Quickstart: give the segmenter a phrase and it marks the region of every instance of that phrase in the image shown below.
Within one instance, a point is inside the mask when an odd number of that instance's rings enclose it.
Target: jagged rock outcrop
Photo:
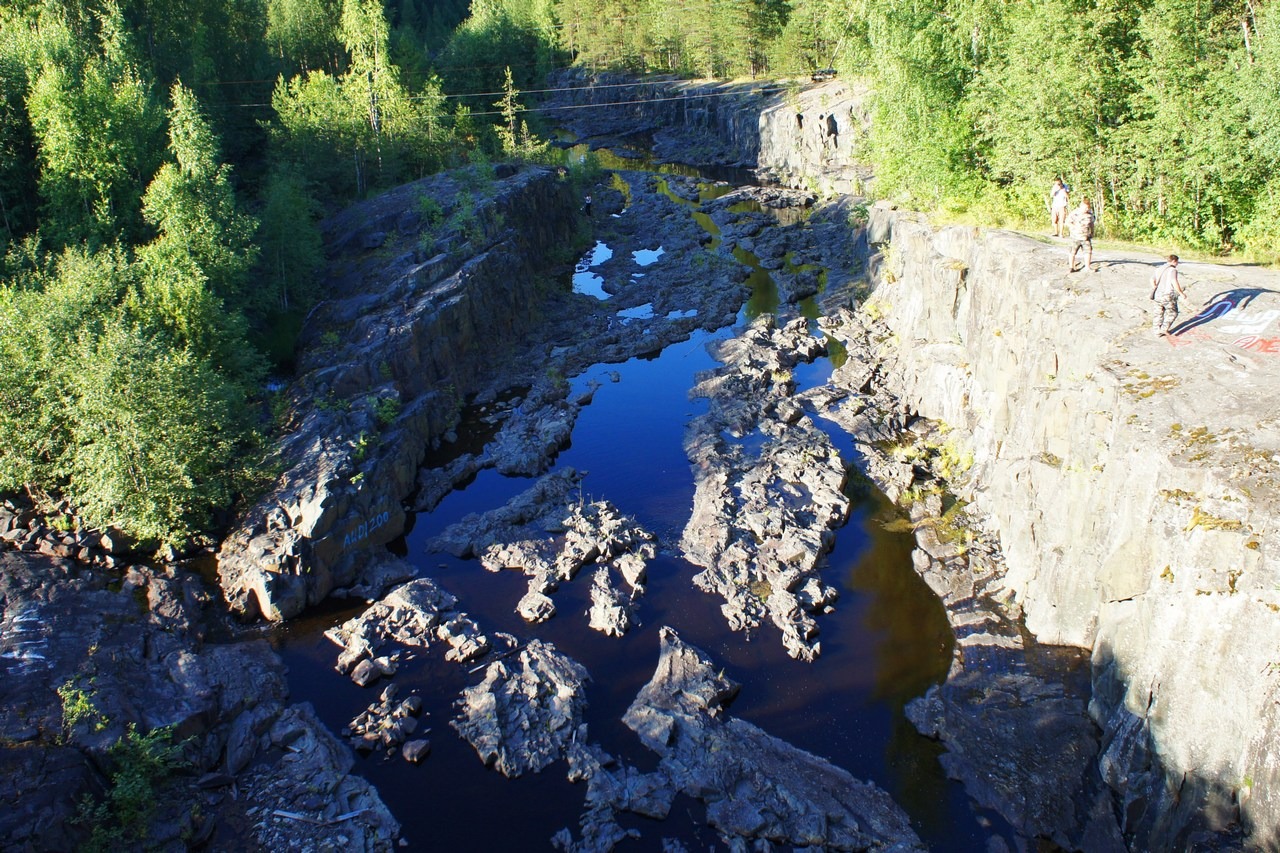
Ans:
[[[394,658],[379,657],[378,653],[385,643],[392,642],[408,647],[429,647],[435,642],[446,646],[446,660],[467,662],[478,658],[491,649],[491,642],[467,615],[455,609],[457,599],[428,578],[420,578],[401,585],[361,614],[325,632],[325,636],[341,648],[336,667],[341,672],[349,672],[356,682],[365,686],[380,677],[394,675]]]
[[[624,721],[661,760],[656,770],[646,775],[621,765],[597,748],[583,746],[585,732],[570,754],[570,777],[588,780],[587,806],[577,843],[566,830],[556,836],[556,845],[565,850],[609,849],[626,834],[613,818],[621,810],[656,818],[666,817],[677,792],[703,801],[708,821],[731,849],[748,849],[749,843],[847,851],[923,851],[906,815],[882,789],[858,780],[845,771],[770,736],[752,724],[727,715],[727,705],[738,692],[738,685],[720,674],[702,652],[682,641],[670,627],[660,631],[661,649],[656,671],[626,712]]]
[[[1272,652],[1253,640],[1275,631],[1280,605],[1275,596],[1280,570],[1267,544],[1280,532],[1280,432],[1268,401],[1280,366],[1257,342],[1275,318],[1258,298],[1280,290],[1264,271],[1184,263],[1181,271],[1191,287],[1190,315],[1203,302],[1207,313],[1189,320],[1172,339],[1153,338],[1145,312],[1145,280],[1159,260],[1095,251],[1101,272],[1068,276],[1063,249],[1004,232],[962,228],[935,229],[919,218],[880,207],[872,212],[870,241],[883,250],[872,262],[879,282],[872,312],[883,319],[880,372],[906,408],[947,424],[974,460],[970,487],[961,494],[998,534],[1008,570],[993,593],[1017,603],[1031,632],[1042,641],[1088,647],[1094,656],[1091,713],[1103,732],[1100,772],[1112,787],[1127,844],[1146,849],[1179,849],[1242,821],[1254,845],[1270,847],[1280,839],[1280,768],[1273,759],[1280,728]]]
[[[551,596],[563,582],[571,581],[583,567],[596,564],[590,626],[617,637],[632,625],[629,603],[642,592],[646,562],[656,556],[656,537],[607,501],[585,502],[576,492],[582,477],[570,468],[541,478],[535,485],[496,510],[467,517],[443,531],[428,544],[429,549],[448,552],[460,557],[477,557],[484,568],[494,572],[517,568],[529,577],[529,590],[516,607],[521,616],[531,623],[543,622],[557,612]],[[609,581],[610,570],[618,573],[632,587],[632,595],[625,603]]]
[[[770,620],[781,632],[784,646],[791,657],[812,661],[820,652],[817,623],[811,614],[823,612],[835,599],[837,592],[818,577],[819,561],[830,548],[833,532],[846,519],[850,502],[842,492],[846,466],[824,431],[816,428],[791,396],[794,386],[791,370],[800,362],[811,360],[824,345],[808,333],[803,317],[781,329],[773,328],[771,315],[765,315],[739,336],[720,345],[716,354],[725,366],[703,377],[692,393],[712,400],[709,411],[689,425],[685,448],[694,464],[696,485],[693,510],[680,542],[684,558],[705,569],[693,580],[700,588],[725,598],[722,610],[732,630],[751,630]]]
[[[462,394],[478,382],[494,351],[514,342],[536,322],[544,293],[531,285],[547,258],[541,247],[566,243],[572,238],[577,200],[569,185],[552,170],[534,168],[508,174],[477,202],[465,229],[442,233],[429,232],[413,201],[420,197],[436,198],[448,215],[469,193],[458,175],[433,176],[351,208],[323,224],[328,246],[339,255],[330,268],[330,296],[310,316],[297,380],[287,391],[294,423],[275,455],[285,470],[275,488],[248,512],[219,550],[219,575],[229,605],[247,617],[288,618],[357,580],[372,554],[404,530],[402,503],[412,492],[423,453],[453,425]]]
[[[234,784],[251,788],[259,778],[272,778],[272,802],[282,810],[322,817],[330,806],[360,812],[345,819],[344,835],[360,842],[353,850],[391,850],[399,828],[368,783],[350,776],[351,756],[339,743],[307,753],[311,741],[297,741],[297,737],[327,738],[307,709],[287,707],[283,665],[265,641],[205,644],[208,596],[196,575],[176,566],[165,574],[134,566],[121,578],[65,559],[0,550],[0,725],[6,744],[0,751],[0,836],[16,849],[77,849],[91,828],[74,820],[85,797],[100,801],[111,784],[112,747],[135,732],[140,736],[169,725],[182,745],[178,758],[184,769],[156,779],[155,814],[141,826],[124,827],[122,843],[141,830],[156,847],[180,843],[182,838],[219,846],[221,828],[243,820],[245,805],[219,790]],[[256,843],[274,848],[300,846],[315,830],[292,820],[275,829],[256,825]],[[312,802],[319,779],[336,798]],[[305,721],[279,737],[274,734],[284,720]],[[305,779],[293,771],[305,761]]]
[[[512,658],[494,661],[486,667],[482,682],[466,689],[458,703],[459,715],[451,724],[462,738],[472,745],[483,762],[509,777],[517,777],[527,772],[537,772],[563,756],[581,723],[585,706],[584,683],[590,678],[584,667],[556,650],[552,644],[532,639]]]

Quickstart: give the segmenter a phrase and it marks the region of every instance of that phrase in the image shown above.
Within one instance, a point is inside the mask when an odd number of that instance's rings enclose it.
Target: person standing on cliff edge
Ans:
[[[1168,335],[1178,314],[1178,296],[1187,296],[1179,280],[1178,269],[1179,260],[1177,254],[1170,254],[1167,258],[1167,262],[1151,276],[1152,293],[1151,298],[1156,302],[1157,310],[1155,315],[1153,331],[1157,337],[1163,337]]]
[[[1063,237],[1069,208],[1069,190],[1060,178],[1054,178],[1049,197],[1049,206],[1051,214],[1051,224],[1055,237]]]
[[[1092,264],[1092,238],[1095,228],[1096,218],[1092,210],[1091,204],[1088,198],[1083,198],[1079,207],[1072,211],[1067,220],[1070,237],[1073,242],[1068,265],[1068,273],[1074,273],[1079,269],[1076,265],[1076,255],[1082,247],[1086,250],[1086,260],[1083,268],[1093,271]]]

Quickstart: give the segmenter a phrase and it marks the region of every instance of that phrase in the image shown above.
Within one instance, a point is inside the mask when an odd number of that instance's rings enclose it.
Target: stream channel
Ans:
[[[409,532],[391,547],[450,592],[483,630],[549,641],[589,670],[587,721],[591,740],[643,772],[658,763],[620,719],[658,663],[658,628],[671,626],[743,686],[729,713],[884,788],[906,810],[925,845],[944,852],[984,849],[991,834],[1004,834],[1001,819],[976,811],[958,783],[947,779],[939,763],[940,745],[918,734],[904,716],[903,705],[946,676],[954,642],[941,604],[911,567],[912,536],[884,529],[895,510],[860,477],[850,477],[854,509],[838,535],[823,576],[841,592],[834,613],[820,618],[822,654],[813,664],[789,659],[770,624],[752,636],[728,630],[717,598],[699,591],[690,580],[700,570],[680,557],[678,544],[693,502],[694,478],[683,445],[685,426],[707,403],[688,398],[697,373],[718,367],[707,346],[729,337],[760,313],[780,311],[776,287],[757,263],[749,280],[752,290],[734,328],[698,333],[652,357],[595,366],[571,379],[571,398],[593,380],[602,384],[578,418],[569,447],[561,450],[551,470],[571,467],[586,473],[581,490],[587,500],[607,499],[659,537],[659,556],[648,565],[648,587],[635,612],[640,624],[620,639],[587,628],[591,571],[584,571],[556,593],[557,616],[539,625],[527,625],[514,610],[527,582],[520,571],[488,573],[475,561],[427,551],[426,542],[461,517],[498,508],[534,483],[484,470],[430,512],[411,517]],[[427,730],[432,752],[419,766],[379,752],[357,756],[356,770],[373,783],[399,822],[409,850],[551,850],[551,836],[564,826],[576,832],[586,786],[567,782],[563,761],[513,781],[486,767],[448,725],[461,689],[482,679],[478,667],[449,664],[435,647],[402,657],[395,681],[401,696],[416,691],[425,703],[417,738]],[[293,700],[310,702],[333,732],[338,732],[378,696],[382,684],[363,690],[333,669],[338,651],[322,631],[362,612],[365,604],[335,600],[274,632],[274,643],[288,665]],[[665,822],[623,814],[621,824],[641,830],[641,840],[622,842],[619,850],[660,850],[663,838],[679,839],[691,850],[724,849],[699,803],[680,795]],[[425,464],[441,465],[461,449],[478,449],[492,430],[473,412],[457,430],[459,439]],[[600,242],[583,257],[573,278],[576,291],[606,298],[593,284],[590,268],[613,250]],[[841,350],[832,346],[830,355],[795,371],[799,391],[825,383]],[[652,264],[680,264],[683,260],[657,247],[635,256],[635,276]],[[840,428],[818,418],[852,469],[853,442]],[[817,306],[811,298],[798,307],[816,335]],[[704,201],[734,188],[707,181]],[[635,311],[620,322],[643,320]]]

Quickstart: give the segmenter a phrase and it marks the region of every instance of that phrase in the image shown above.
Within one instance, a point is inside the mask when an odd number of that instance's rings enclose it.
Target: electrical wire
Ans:
[[[516,114],[533,113],[544,113],[571,110],[677,101],[700,100],[713,97],[738,96],[744,93],[740,90],[651,98],[583,104],[559,105],[536,107],[516,107]],[[789,86],[781,85],[772,86],[764,85],[759,88],[751,90],[750,94],[765,95],[788,90]],[[467,115],[474,116],[502,115],[504,110],[472,111]],[[271,103],[253,103],[228,105],[244,107],[270,107]],[[453,118],[451,114],[444,113],[431,115],[425,118]],[[406,100],[427,100],[426,96],[411,96]]]

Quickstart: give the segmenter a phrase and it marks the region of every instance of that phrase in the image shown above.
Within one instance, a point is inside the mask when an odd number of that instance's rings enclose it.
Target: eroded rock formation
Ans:
[[[576,745],[570,756],[570,776],[588,781],[587,808],[580,825],[581,838],[576,842],[567,830],[557,835],[556,844],[564,850],[609,849],[626,834],[613,817],[622,810],[655,818],[665,818],[677,793],[693,797],[705,803],[708,822],[731,849],[746,849],[746,843],[846,851],[923,851],[907,817],[884,791],[727,713],[728,704],[738,692],[739,686],[722,675],[701,651],[683,642],[671,628],[662,628],[660,657],[653,676],[626,712],[624,721],[661,760],[656,770],[646,775],[616,763],[598,748]]]
[[[444,530],[429,543],[429,549],[448,552],[460,557],[477,557],[484,568],[494,572],[517,568],[529,577],[529,590],[516,607],[521,616],[531,623],[542,622],[556,614],[552,595],[562,583],[573,580],[585,566],[595,566],[590,626],[617,637],[631,626],[630,602],[642,592],[645,563],[656,555],[655,537],[607,501],[585,502],[577,491],[581,477],[570,468],[542,478],[503,507],[468,517]],[[624,601],[609,578],[615,573],[631,587],[632,594]]]
[[[699,588],[725,598],[721,610],[733,630],[751,630],[768,620],[779,629],[789,656],[810,661],[821,652],[814,615],[829,607],[838,594],[818,576],[819,561],[830,548],[832,533],[847,517],[849,502],[843,492],[845,465],[824,431],[816,428],[791,396],[794,389],[792,368],[823,350],[822,341],[810,335],[803,317],[779,330],[767,314],[737,337],[718,346],[717,356],[725,365],[702,379],[692,394],[711,398],[711,408],[689,426],[685,446],[694,464],[697,485],[693,510],[680,544],[685,558],[705,570],[694,578]]]
[[[532,639],[512,658],[494,661],[486,667],[482,682],[466,689],[458,703],[459,715],[451,724],[462,738],[472,745],[483,762],[509,777],[540,771],[548,764],[562,757],[580,725],[585,704],[584,683],[589,677],[584,667],[557,651],[552,644]]]

